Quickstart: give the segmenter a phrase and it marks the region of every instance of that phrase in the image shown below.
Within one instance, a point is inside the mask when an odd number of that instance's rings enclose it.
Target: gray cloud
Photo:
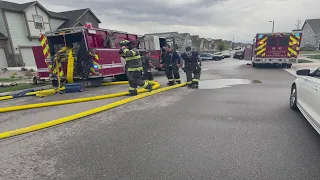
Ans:
[[[219,38],[231,40],[234,34],[236,41],[251,41],[256,32],[270,32],[271,28],[270,20],[275,20],[275,30],[281,32],[287,32],[295,29],[295,25],[297,18],[304,20],[308,18],[320,18],[318,7],[320,6],[320,0],[304,0],[302,9],[300,0],[268,0],[264,1],[258,0],[67,0],[37,0],[48,9],[56,12],[84,8],[90,8],[99,18],[102,22],[101,27],[104,28],[126,31],[132,33],[142,34],[147,33],[172,31],[187,32],[209,38]],[[19,3],[28,2],[32,0],[8,0]]]

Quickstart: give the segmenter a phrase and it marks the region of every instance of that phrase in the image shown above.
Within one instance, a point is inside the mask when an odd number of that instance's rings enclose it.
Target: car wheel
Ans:
[[[292,64],[287,64],[287,68],[291,68],[292,66]]]
[[[291,89],[290,100],[290,108],[293,110],[298,110],[297,103],[297,90],[296,85],[293,85]]]
[[[254,67],[257,67],[256,63],[252,63],[253,68]]]

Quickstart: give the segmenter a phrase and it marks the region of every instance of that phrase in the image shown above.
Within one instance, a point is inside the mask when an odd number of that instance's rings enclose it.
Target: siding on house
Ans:
[[[315,35],[313,31],[308,23],[306,23],[303,28],[302,31],[301,47],[304,47],[309,44],[309,45],[317,47],[319,47],[318,39]]]
[[[6,36],[8,36],[8,34],[5,24],[2,12],[0,10],[0,33],[1,33]]]
[[[50,18],[49,20],[51,28],[52,31],[57,29],[66,21],[64,20]]]
[[[83,15],[80,19],[79,21],[83,24],[86,24],[88,22],[92,23],[92,26],[95,28],[99,28],[99,23],[93,15],[88,11],[88,12]]]
[[[38,37],[42,31],[43,32],[50,31],[49,18],[46,12],[43,11],[39,6],[35,5],[30,7],[26,10],[26,18],[28,23],[29,31],[30,29],[30,34],[27,35],[34,37]],[[34,16],[37,16],[35,15],[41,16],[43,20],[44,26],[44,28],[42,29],[36,29],[35,27]]]
[[[17,55],[19,52],[18,46],[38,46],[39,44],[39,39],[34,39],[30,41],[28,37],[28,33],[25,21],[24,15],[19,13],[11,12],[5,12],[7,18],[9,31],[12,36],[11,37],[13,45],[14,51]]]

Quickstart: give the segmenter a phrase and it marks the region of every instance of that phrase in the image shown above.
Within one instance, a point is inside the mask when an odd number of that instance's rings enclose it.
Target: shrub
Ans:
[[[34,69],[30,69],[29,72],[35,72],[35,70]]]
[[[24,75],[28,78],[33,78],[34,77],[34,73],[29,71],[25,72]]]
[[[23,68],[22,66],[21,71],[28,71],[28,69],[24,67]]]
[[[15,75],[11,75],[11,76],[9,77],[13,79],[17,77]]]

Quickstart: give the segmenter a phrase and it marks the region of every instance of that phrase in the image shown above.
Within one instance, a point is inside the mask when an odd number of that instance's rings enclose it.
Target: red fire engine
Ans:
[[[82,80],[91,85],[97,86],[101,85],[103,77],[114,77],[118,80],[126,80],[125,69],[125,60],[118,54],[119,46],[119,42],[123,40],[132,40],[137,46],[138,36],[134,34],[104,29],[99,29],[93,28],[89,25],[84,27],[77,27],[52,31],[44,34],[40,36],[41,46],[33,47],[33,50],[38,70],[38,75],[40,79],[48,79],[52,80],[53,85],[57,85],[57,75],[59,75],[61,80],[73,81]],[[141,54],[144,55],[145,51],[141,50]]]

